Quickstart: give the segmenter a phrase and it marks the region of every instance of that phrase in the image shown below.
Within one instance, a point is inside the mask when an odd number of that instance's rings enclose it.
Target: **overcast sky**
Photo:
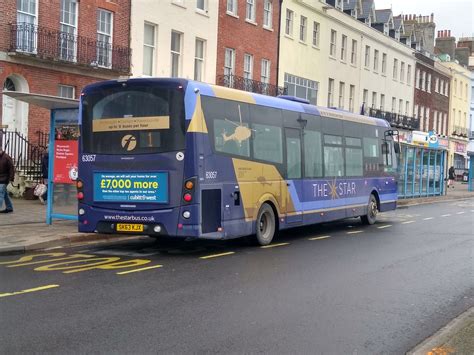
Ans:
[[[434,21],[436,24],[436,31],[441,30],[451,30],[451,34],[458,38],[463,36],[466,37],[474,37],[474,0],[375,0],[376,9],[392,8],[394,15],[402,14],[414,14],[426,16],[434,12]]]

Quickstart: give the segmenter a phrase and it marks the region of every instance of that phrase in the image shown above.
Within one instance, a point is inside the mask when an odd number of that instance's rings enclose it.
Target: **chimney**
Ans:
[[[430,20],[431,23],[435,22],[434,21],[434,13],[431,13]]]
[[[443,37],[447,37],[448,35],[448,31],[446,30],[444,30],[444,34]]]
[[[451,37],[451,30],[448,30],[448,37]]]

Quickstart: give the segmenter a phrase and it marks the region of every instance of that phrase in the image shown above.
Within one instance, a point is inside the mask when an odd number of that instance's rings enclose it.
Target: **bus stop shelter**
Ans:
[[[48,155],[49,153],[48,168],[46,223],[51,225],[54,219],[60,219],[77,220],[77,204],[75,182],[77,176],[78,148],[79,128],[78,124],[79,106],[79,100],[47,95],[9,91],[3,91],[2,94],[23,102],[41,107],[50,111]]]

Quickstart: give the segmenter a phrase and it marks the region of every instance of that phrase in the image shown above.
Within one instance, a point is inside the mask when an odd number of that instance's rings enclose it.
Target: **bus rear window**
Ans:
[[[184,149],[185,140],[184,117],[184,93],[180,90],[133,84],[124,87],[119,82],[116,86],[101,88],[89,93],[82,98],[82,137],[85,152],[99,154],[135,154],[156,153],[180,150]]]

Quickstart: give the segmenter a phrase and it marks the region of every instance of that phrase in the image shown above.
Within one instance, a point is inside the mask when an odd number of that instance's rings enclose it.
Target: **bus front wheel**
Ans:
[[[367,215],[361,216],[361,219],[363,223],[368,225],[372,225],[376,222],[376,218],[378,213],[378,208],[377,201],[374,195],[372,194],[371,193],[369,200],[368,206]]]
[[[270,244],[274,236],[276,228],[275,214],[271,206],[266,203],[264,203],[261,207],[258,214],[256,222],[256,238],[259,245],[264,246]]]

